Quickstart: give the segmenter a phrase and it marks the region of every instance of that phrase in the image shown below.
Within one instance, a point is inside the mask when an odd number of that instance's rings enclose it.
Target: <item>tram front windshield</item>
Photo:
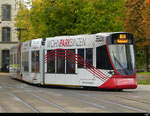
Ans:
[[[112,45],[109,45],[109,49],[112,60],[113,63],[118,72],[123,75],[131,75],[133,72],[135,67],[135,63],[134,50],[133,45],[129,44],[131,45],[119,44],[118,45],[116,44]]]

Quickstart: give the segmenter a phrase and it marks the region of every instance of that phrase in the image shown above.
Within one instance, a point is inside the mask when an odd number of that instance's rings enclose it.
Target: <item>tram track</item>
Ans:
[[[62,107],[62,106],[55,103],[46,99],[41,97],[37,95],[35,95],[31,93],[31,95],[44,102],[50,105],[59,109],[64,112],[69,113],[67,112],[71,112],[71,111]]]
[[[14,97],[15,100],[20,102],[26,106],[34,112],[38,113],[41,112],[30,104],[26,102],[21,98],[12,93],[8,92],[10,93],[7,94],[13,97]]]
[[[76,93],[67,90],[67,93],[69,92],[70,93],[66,95],[68,95],[77,99],[81,102],[92,106],[98,108],[106,110],[104,111],[108,110],[105,106],[95,103],[81,99],[79,96],[93,98],[91,99],[95,99],[107,104],[116,105],[119,107],[125,108],[131,110],[132,110],[136,112],[147,112],[147,111],[136,107],[132,107],[128,105],[123,104],[114,102],[110,100],[101,100],[95,97],[98,97],[96,96],[95,96],[87,94],[83,94],[75,92]],[[33,96],[44,102],[54,106],[60,109],[64,112],[72,112],[67,110],[66,110],[61,106],[55,103],[52,103],[47,100],[46,99],[41,97],[37,95],[35,95],[32,93]],[[41,92],[46,91],[43,93],[47,95],[50,96],[48,91],[46,90],[41,91],[41,90],[37,92]],[[118,96],[115,97],[120,97],[120,98],[128,100],[133,100],[131,99]],[[63,92],[60,93],[64,94]],[[135,101],[137,102],[136,99]],[[66,93],[66,90],[65,91]]]
[[[113,101],[108,99],[106,100],[97,98],[97,96],[85,94],[83,94],[75,92],[68,91],[68,94],[66,94],[72,97],[74,97],[80,101],[81,101],[88,104],[94,106],[92,107],[103,108],[105,110],[109,111],[108,105],[109,106],[110,105],[114,105],[112,106],[116,105],[118,107],[122,107],[122,109],[126,109],[130,110],[134,112],[149,112],[146,110],[144,110],[140,108],[134,107],[127,105],[119,103]],[[90,102],[82,99],[85,98],[83,99],[88,98],[92,99],[91,98],[93,99],[91,100],[96,100],[100,102],[101,103],[108,104],[106,106],[104,105],[105,106],[100,105],[97,103]],[[116,112],[118,112],[117,110]]]
[[[16,85],[16,81],[10,82],[12,83],[7,84],[1,83],[1,86],[0,91],[2,92],[3,96],[11,96],[8,98],[10,98],[14,101],[18,102],[22,104],[22,107],[26,107],[32,111],[30,112],[33,112],[38,113],[43,111],[38,109],[35,106],[30,103],[27,102],[27,100],[23,99],[27,96],[23,97],[26,94],[26,92],[29,96],[33,96],[33,100],[34,98],[39,100],[40,101],[45,103],[52,107],[49,111],[50,112],[55,112],[50,110],[54,109],[59,109],[59,112],[71,112],[70,110],[66,109],[60,105],[55,103],[54,101],[50,101],[37,95],[33,94],[34,93],[40,93],[40,94],[44,92],[41,90],[39,90],[39,88],[35,86],[26,86],[26,84]],[[0,110],[3,112],[8,112],[12,111],[17,112],[12,109],[8,109],[7,106],[3,105],[5,106],[0,107]],[[19,95],[24,95],[22,96]],[[58,110],[54,110],[56,111]]]
[[[127,99],[128,100],[137,102],[150,105],[150,102],[149,101],[145,101],[141,99],[136,99],[138,100],[131,98],[123,97],[119,96],[115,96],[123,99]]]
[[[89,108],[89,106],[85,105],[86,102],[87,105],[87,102],[80,101],[80,103],[75,99],[74,98],[70,100],[67,96],[68,95],[60,96],[59,96],[58,92],[56,96],[56,93],[55,95],[51,95],[51,92],[49,95],[49,92],[44,92],[44,94],[40,95],[40,100],[42,98],[44,101],[46,101],[44,100],[49,101],[50,97],[53,101],[57,102],[56,101],[58,102],[54,104],[60,105],[58,106],[60,107],[61,105],[61,110],[63,107],[64,110],[62,111],[70,113],[73,112],[82,112],[80,108],[81,106],[80,105],[84,103],[84,106],[85,106]],[[36,94],[37,97],[37,93],[34,92],[34,96]],[[97,104],[92,103],[95,105]],[[72,101],[73,100],[73,102],[69,102]],[[75,103],[76,104],[73,103],[74,101]],[[85,110],[82,111],[85,112]],[[92,104],[91,102],[90,105]]]
[[[105,107],[99,104],[88,101],[82,99],[78,99],[76,100],[85,104],[89,104],[88,105],[96,107],[96,108],[106,110]],[[49,93],[46,93],[46,95],[50,96]],[[75,98],[75,96],[71,96],[74,98]],[[67,93],[66,95],[68,95]],[[70,94],[69,95],[70,97]]]
[[[74,93],[71,92],[71,95],[70,92],[67,91],[67,93],[65,93],[65,95],[69,95],[67,97],[69,96],[70,97],[77,99],[75,100],[81,102],[90,106],[91,107],[95,107],[99,109],[101,113],[102,109],[104,113],[105,112],[115,112],[113,111],[108,109],[108,108],[101,104],[96,103],[91,101],[85,100],[83,98],[83,94],[81,99],[81,97],[78,96],[81,96],[81,95]],[[47,93],[43,92],[47,95],[50,96],[48,91]],[[86,95],[84,95],[84,98],[88,96]],[[61,91],[60,93],[64,94],[63,92]],[[113,103],[113,105],[114,105],[114,104]],[[132,109],[133,109],[133,108],[132,107]],[[117,111],[116,110],[116,112],[117,112]]]
[[[54,111],[59,112],[67,112],[65,113],[70,112],[72,111],[68,111],[70,110],[64,108],[60,105],[55,103],[54,101],[50,101],[46,99],[41,97],[36,94],[38,92],[35,92],[31,91],[33,92],[29,91],[24,91],[26,95],[27,94],[31,97],[32,95],[33,99],[37,99],[39,102],[43,103],[43,102],[48,105],[45,106],[50,106],[51,108],[50,107],[49,112],[56,112]],[[23,99],[24,98],[19,97],[19,94],[22,94],[21,90],[20,92],[18,91],[19,92],[14,92],[13,95],[15,97],[16,101],[19,101],[25,105],[29,107],[27,108],[29,108],[34,112],[38,112],[36,113],[43,112],[41,109],[35,108],[37,106],[33,105],[31,104],[33,103],[27,103],[27,100]],[[40,94],[42,93],[44,92],[40,92]],[[53,109],[56,111],[51,110]],[[59,111],[57,111],[58,108]],[[40,104],[39,105],[40,107]]]
[[[73,89],[67,88],[69,89],[55,88],[49,88],[33,86],[28,84],[22,84],[18,83],[17,85],[16,81],[12,81],[14,82],[9,81],[9,84],[0,84],[1,97],[3,97],[7,96],[7,100],[12,100],[10,103],[15,103],[16,100],[16,104],[13,105],[16,108],[12,108],[13,104],[11,104],[8,108],[7,106],[10,102],[5,102],[1,101],[0,108],[1,112],[20,111],[28,111],[35,112],[37,113],[46,111],[49,112],[56,112],[54,111],[61,112],[69,113],[74,112],[145,112],[149,112],[150,110],[148,109],[150,105],[150,103],[148,102],[150,94],[149,94],[142,91],[127,92],[129,91],[121,92],[109,92],[91,90]],[[145,93],[145,94],[140,95],[142,94],[140,93]],[[146,95],[145,99],[143,96]],[[138,99],[133,99],[136,97]],[[21,106],[22,108],[18,107]],[[143,100],[146,99],[145,101]],[[40,105],[42,106],[37,106]]]
[[[116,106],[124,108],[135,111],[136,112],[150,112],[145,110],[144,110],[140,108],[134,107],[127,105],[119,103],[113,101],[108,99],[107,100],[96,98],[98,97],[92,94],[89,95],[88,93],[88,95],[86,94],[77,93],[76,91],[76,93],[70,92],[75,95],[76,94],[78,96],[88,97],[99,101],[102,102],[103,102],[106,104],[118,105]],[[69,95],[70,95],[70,94],[69,93]],[[116,97],[117,97],[117,96],[116,95]]]

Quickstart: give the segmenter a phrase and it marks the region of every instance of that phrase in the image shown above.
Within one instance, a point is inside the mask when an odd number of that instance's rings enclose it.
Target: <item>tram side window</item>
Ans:
[[[81,58],[80,62],[79,62],[78,63],[78,68],[84,68],[84,49],[78,49],[78,54]],[[78,62],[79,60],[78,58]]]
[[[20,70],[21,60],[20,50],[19,52],[18,50],[17,56],[17,60],[18,68],[18,72]]]
[[[74,74],[75,72],[75,57],[73,57],[71,58],[66,60],[66,73],[69,74]],[[75,54],[75,49],[68,49],[68,51],[69,51],[74,54]]]
[[[93,65],[93,49],[91,48],[86,48],[86,62],[90,64],[91,65]]]
[[[99,46],[101,47],[97,47],[96,50],[96,68],[100,69],[104,69],[111,70],[112,68],[108,55],[107,51],[106,46]]]
[[[40,64],[39,55],[39,51],[32,51],[32,72],[39,72],[40,68]]]
[[[15,54],[13,53],[12,55],[12,59],[13,63],[12,63],[14,67],[15,61]]]
[[[11,52],[10,57],[10,67],[12,71],[13,66],[12,68],[13,64],[13,54]]]
[[[13,63],[13,56],[14,55],[10,54],[10,65],[14,64]]]
[[[16,60],[17,62],[16,57],[16,53],[14,53],[14,72],[16,72]]]
[[[56,58],[57,68],[56,73],[65,73],[65,50],[58,50],[56,51],[60,53],[56,54]],[[61,53],[62,56],[60,56]]]
[[[50,55],[52,51],[53,50],[48,50],[47,53],[47,73],[55,73],[55,55]]]
[[[28,55],[29,57],[28,52],[23,52],[22,55],[22,65],[24,69],[24,72],[29,72],[29,64]]]

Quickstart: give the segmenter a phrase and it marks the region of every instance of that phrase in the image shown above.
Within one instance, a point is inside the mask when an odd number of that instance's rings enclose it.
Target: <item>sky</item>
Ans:
[[[22,0],[26,3],[30,1],[31,0]],[[28,8],[31,8],[31,5],[26,4]]]

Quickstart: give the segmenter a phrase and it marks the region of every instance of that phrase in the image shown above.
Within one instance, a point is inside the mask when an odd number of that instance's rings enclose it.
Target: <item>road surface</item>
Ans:
[[[145,86],[139,85],[137,89],[129,90],[124,90],[121,92],[108,91],[92,89],[72,89],[45,87],[41,87],[35,86],[28,84],[12,79],[6,74],[0,74],[0,112],[7,113],[12,113],[19,112],[23,113],[27,112],[31,113],[32,112],[48,112],[53,113],[64,112],[68,113],[77,112],[81,112],[85,113],[90,112],[94,113],[97,112],[101,113],[126,112],[142,112],[146,113],[150,112],[150,86]]]

